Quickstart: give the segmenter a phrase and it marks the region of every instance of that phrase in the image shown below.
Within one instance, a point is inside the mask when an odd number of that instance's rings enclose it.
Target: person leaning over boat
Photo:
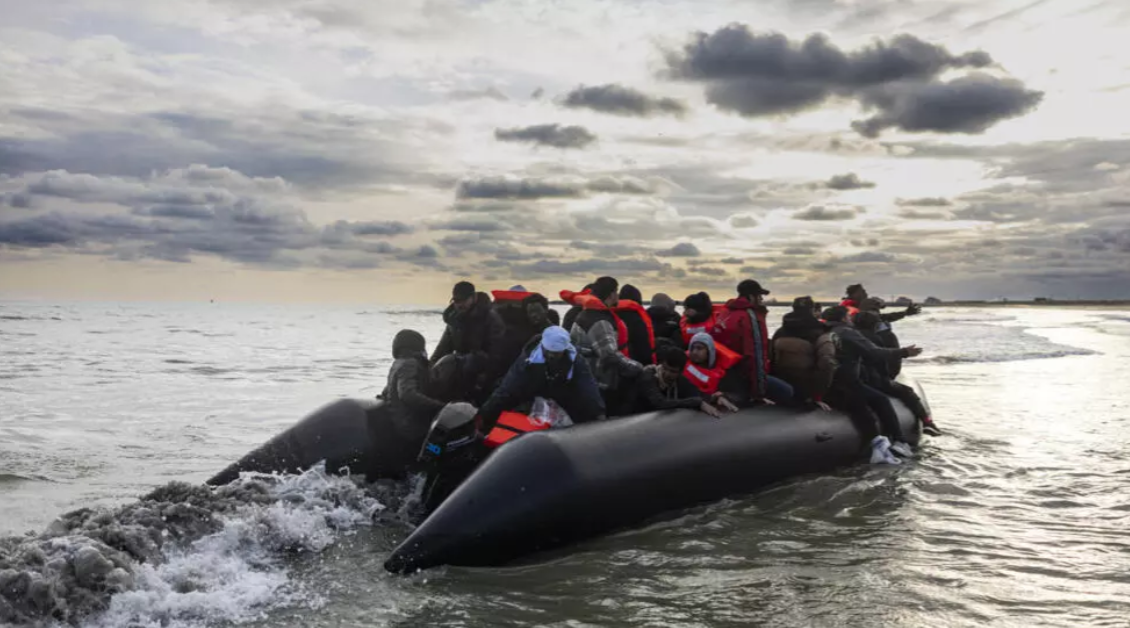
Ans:
[[[825,410],[831,409],[823,401],[823,397],[830,386],[837,366],[835,348],[828,326],[817,318],[817,305],[809,295],[794,299],[791,311],[785,314],[781,325],[772,336],[771,371],[773,375],[787,382],[793,387],[795,400],[800,403],[812,403]]]
[[[862,284],[852,284],[845,289],[846,297],[840,304],[848,309],[850,316],[853,316],[860,311],[864,309],[865,301],[872,298]],[[904,312],[895,312],[883,314],[881,316],[882,321],[889,324],[900,320],[908,316],[918,315],[921,311],[921,305],[911,303]],[[882,303],[881,299],[877,300]]]
[[[878,345],[887,348],[900,348],[900,342],[898,336],[894,333],[891,323],[920,312],[921,306],[911,304],[905,312],[881,313],[886,304],[878,297],[867,297],[862,301],[860,306],[861,312],[874,312],[879,318],[872,335],[868,338]],[[902,365],[902,357],[893,357],[888,364],[887,375],[896,392],[892,394],[910,405],[907,399],[917,400],[921,404],[916,392],[911,388],[895,381],[901,371]],[[923,409],[922,413],[915,412],[923,422],[923,433],[932,436],[939,436],[943,433],[930,416]]]
[[[847,308],[843,306],[835,306],[824,311],[822,317],[831,329],[836,351],[838,365],[828,400],[831,406],[844,409],[854,419],[866,438],[871,436],[872,462],[897,464],[898,460],[892,456],[891,452],[904,456],[912,455],[913,451],[904,440],[898,417],[888,397],[862,382],[862,364],[866,362],[871,365],[882,367],[893,353],[898,353],[905,357],[913,357],[921,354],[922,350],[914,345],[899,349],[888,349],[877,346],[853,328]],[[884,435],[872,436],[870,425],[859,418],[865,409],[877,416]]]
[[[620,348],[627,343],[628,335],[627,329],[612,309],[618,304],[618,281],[611,277],[601,277],[594,282],[590,294],[578,298],[584,304],[581,313],[577,315],[571,331],[571,341],[587,361],[605,399],[605,406],[610,417],[628,413],[632,395],[632,382],[642,370],[643,366],[623,353]]]
[[[715,418],[721,417],[724,411],[733,411],[737,409],[719,394],[707,396],[684,375],[688,356],[677,347],[668,345],[657,348],[657,364],[646,366],[637,381],[637,396],[634,410],[639,413],[653,411],[680,409],[688,409],[699,410]]]
[[[453,370],[457,382],[448,382],[444,387],[450,389],[447,397],[453,399],[480,400],[484,398],[489,387],[510,365],[503,357],[505,325],[494,308],[489,296],[476,290],[471,282],[461,281],[454,285],[450,304],[443,314],[446,329],[429,361],[433,367],[446,356],[453,355],[458,363]]]
[[[370,436],[378,453],[374,458],[382,468],[373,470],[379,476],[400,475],[416,458],[429,430],[433,418],[446,404],[431,396],[428,363],[425,338],[415,330],[401,330],[395,337],[392,345],[393,363],[390,369],[386,386],[378,398],[383,400],[383,411],[375,414],[368,424]]]
[[[743,367],[748,375],[751,403],[790,403],[794,394],[792,387],[784,381],[769,374],[770,362],[770,342],[766,322],[767,309],[763,303],[764,295],[771,293],[754,280],[746,279],[737,286],[738,297],[726,302],[724,314],[718,316],[713,335],[715,340],[743,356]]]
[[[911,387],[893,380],[888,367],[895,360],[890,360],[885,364],[875,364],[863,363],[862,368],[862,378],[865,384],[885,394],[898,399],[907,406],[923,425],[923,431],[933,436],[940,434],[916,391]],[[853,317],[853,326],[866,338],[878,346],[883,346],[882,339],[879,335],[879,328],[882,323],[876,311],[862,310]]]
[[[491,431],[502,412],[525,406],[538,397],[553,401],[566,412],[574,424],[605,419],[605,405],[596,381],[585,359],[580,356],[577,349],[570,341],[570,334],[560,327],[552,326],[545,329],[540,336],[531,341],[529,350],[513,364],[500,385],[478,411],[479,431],[484,434]]]

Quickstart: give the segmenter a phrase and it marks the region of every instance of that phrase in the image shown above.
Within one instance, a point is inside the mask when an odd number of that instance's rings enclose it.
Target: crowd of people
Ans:
[[[765,296],[771,293],[754,280],[741,281],[733,298],[718,304],[704,291],[684,297],[680,315],[677,302],[666,294],[654,294],[645,309],[640,289],[602,276],[579,292],[561,291],[560,298],[571,307],[560,319],[546,297],[517,286],[487,295],[465,280],[456,284],[443,318],[447,328],[429,357],[422,334],[412,330],[401,331],[393,342],[394,361],[382,399],[396,406],[392,414],[396,448],[414,452],[426,436],[432,418],[447,402],[466,401],[478,408],[479,433],[486,434],[515,412],[529,413],[537,400],[538,413],[550,408],[546,421],[563,426],[658,410],[695,409],[717,418],[754,405],[794,406],[815,411],[841,410],[848,415],[868,444],[871,463],[896,464],[913,454],[890,398],[900,399],[917,417],[927,435],[941,434],[914,389],[896,381],[904,359],[915,357],[923,350],[913,345],[902,348],[891,324],[921,311],[915,304],[900,312],[883,312],[885,302],[869,295],[861,284],[849,286],[842,302],[823,309],[810,297],[798,297],[772,337],[768,332]],[[504,427],[522,433],[522,425]]]

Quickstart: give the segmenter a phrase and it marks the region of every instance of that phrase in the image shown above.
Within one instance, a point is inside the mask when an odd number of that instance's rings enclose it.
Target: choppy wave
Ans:
[[[1001,355],[946,355],[930,356],[913,359],[916,364],[956,364],[979,363],[999,363],[1017,361],[1048,359],[1076,356],[1093,355],[1098,353],[1091,350],[1079,348],[1064,347],[1058,349],[1034,351],[1030,352],[1017,352]]]
[[[335,543],[340,536],[369,524],[384,505],[356,479],[327,475],[321,465],[302,474],[281,476],[250,474],[229,485],[219,488],[175,482],[156,489],[136,502],[113,509],[81,509],[60,517],[41,534],[0,539],[0,625],[57,622],[92,628],[116,626],[199,626],[219,621],[238,622],[261,618],[267,610],[284,606],[318,606],[321,597],[291,579],[283,559],[293,554],[318,553]]]

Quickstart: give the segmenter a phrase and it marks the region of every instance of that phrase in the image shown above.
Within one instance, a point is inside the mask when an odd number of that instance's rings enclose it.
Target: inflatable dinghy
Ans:
[[[861,462],[865,445],[849,418],[841,412],[808,411],[778,407],[756,407],[715,419],[698,411],[680,410],[636,415],[562,429],[527,433],[500,446],[451,493],[393,552],[384,565],[390,572],[404,573],[441,565],[496,566],[537,552],[555,549],[640,523],[658,515],[754,491],[769,484],[800,475],[823,472]],[[382,402],[345,399],[324,406],[208,480],[213,486],[229,483],[243,472],[300,472],[325,459],[327,472],[366,474],[370,479],[403,475],[402,463],[387,464],[390,452],[383,452],[370,430],[382,410]],[[900,401],[892,399],[908,442],[918,444],[922,426]]]
[[[682,410],[631,416],[559,430],[532,432],[503,445],[480,466],[391,554],[384,567],[393,573],[404,573],[441,565],[496,566],[535,552],[554,549],[636,524],[660,514],[747,493],[793,476],[827,471],[860,462],[865,444],[847,416],[839,412],[803,411],[778,407],[757,407],[715,419],[698,411]],[[918,444],[922,426],[901,402],[893,400],[907,441]]]

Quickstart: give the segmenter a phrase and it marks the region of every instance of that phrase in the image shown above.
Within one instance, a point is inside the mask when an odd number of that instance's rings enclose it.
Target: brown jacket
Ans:
[[[820,401],[830,386],[837,367],[836,350],[832,337],[825,327],[813,318],[810,323],[799,325],[787,315],[785,324],[774,337],[772,348],[772,374],[792,385],[801,399]]]

